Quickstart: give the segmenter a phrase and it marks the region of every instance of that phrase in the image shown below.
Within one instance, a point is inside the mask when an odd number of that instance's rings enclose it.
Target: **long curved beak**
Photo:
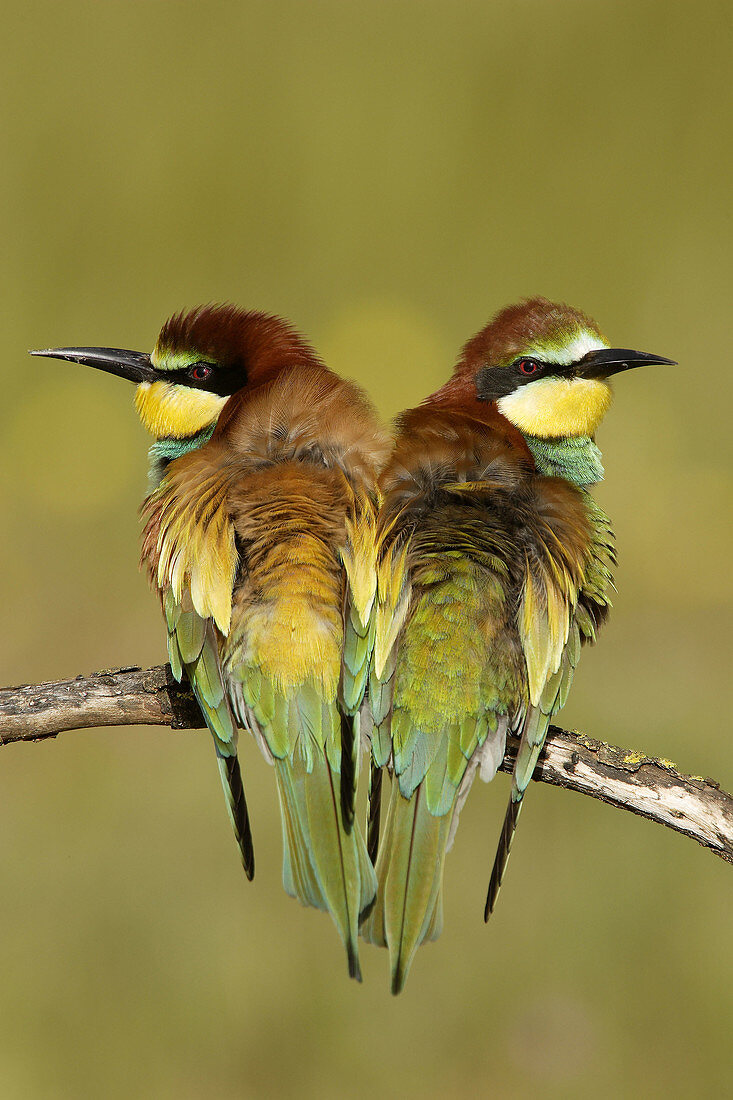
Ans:
[[[30,355],[54,358],[91,366],[137,383],[152,381],[158,377],[148,354],[113,348],[85,347],[80,348],[70,347],[31,351]]]
[[[590,379],[604,379],[616,373],[643,365],[659,364],[678,365],[673,360],[653,354],[626,349],[600,349],[589,352],[578,364],[575,371],[577,376]]]

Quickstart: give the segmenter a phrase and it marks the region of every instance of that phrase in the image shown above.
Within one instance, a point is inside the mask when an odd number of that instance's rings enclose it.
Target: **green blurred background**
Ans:
[[[3,4],[2,296],[5,320],[2,419],[3,606],[0,682],[62,678],[106,666],[163,661],[164,637],[156,602],[138,571],[138,503],[145,489],[147,441],[133,411],[131,388],[81,367],[28,359],[26,348],[87,343],[149,349],[164,318],[179,308],[220,299],[282,313],[308,334],[334,368],[366,384],[385,417],[419,400],[445,378],[460,345],[502,305],[534,292],[570,301],[597,317],[612,342],[678,358],[680,366],[620,378],[615,407],[600,435],[609,479],[598,494],[615,521],[621,557],[615,613],[597,649],[586,654],[563,721],[598,737],[664,756],[733,787],[730,711],[730,346],[731,4],[720,2],[471,0],[17,3]],[[533,786],[499,908],[489,929],[481,921],[486,879],[508,788],[507,778],[473,789],[447,869],[446,932],[419,954],[404,996],[389,997],[386,954],[364,949],[365,985],[347,981],[343,954],[330,921],[286,898],[280,886],[280,842],[273,777],[250,742],[243,749],[259,864],[255,884],[246,884],[230,834],[208,735],[146,728],[67,733],[55,743],[5,748],[0,773],[0,1097],[508,1096],[700,1096],[731,1087],[733,870],[683,837],[585,798]]]

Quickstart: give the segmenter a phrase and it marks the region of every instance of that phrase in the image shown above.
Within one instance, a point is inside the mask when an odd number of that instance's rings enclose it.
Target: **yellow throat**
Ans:
[[[573,436],[592,436],[611,404],[612,394],[610,387],[605,381],[593,379],[548,377],[526,384],[497,402],[499,411],[522,432],[544,438],[553,438]]]
[[[136,389],[135,404],[141,420],[146,429],[157,438],[186,438],[196,434],[216,421],[228,398],[204,391],[165,381],[142,382]]]

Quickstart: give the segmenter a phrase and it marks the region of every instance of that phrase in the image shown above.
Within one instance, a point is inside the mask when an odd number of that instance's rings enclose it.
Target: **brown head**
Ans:
[[[108,348],[61,348],[32,353],[87,364],[137,383],[136,405],[143,424],[158,439],[187,439],[213,426],[229,397],[243,388],[254,389],[289,367],[321,365],[314,350],[287,322],[276,316],[256,311],[246,311],[229,304],[201,306],[175,315],[164,324],[151,355]]]
[[[612,374],[647,363],[673,363],[669,359],[632,350],[611,348],[594,320],[579,310],[537,296],[504,309],[464,346],[451,379],[433,398],[440,403],[452,403],[457,398],[493,403],[502,415],[525,434],[549,438],[592,435],[610,405],[612,396],[608,379]]]

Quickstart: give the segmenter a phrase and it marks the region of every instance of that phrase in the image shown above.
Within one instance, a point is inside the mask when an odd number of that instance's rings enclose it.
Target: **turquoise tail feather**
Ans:
[[[403,796],[394,782],[377,869],[379,888],[374,909],[362,928],[362,935],[367,941],[389,948],[392,977],[392,994],[398,994],[403,989],[414,956],[421,943],[437,938],[442,930],[442,887],[445,855],[454,808],[439,817],[430,813],[422,784],[409,800]]]
[[[283,822],[284,857],[283,864],[283,881],[286,891],[306,904],[329,911],[346,949],[350,976],[361,981],[357,942],[360,916],[373,902],[376,891],[376,878],[360,830],[353,828],[347,832],[342,817],[340,775],[332,769],[325,753],[314,752],[311,771],[301,757],[276,759],[275,763]]]

